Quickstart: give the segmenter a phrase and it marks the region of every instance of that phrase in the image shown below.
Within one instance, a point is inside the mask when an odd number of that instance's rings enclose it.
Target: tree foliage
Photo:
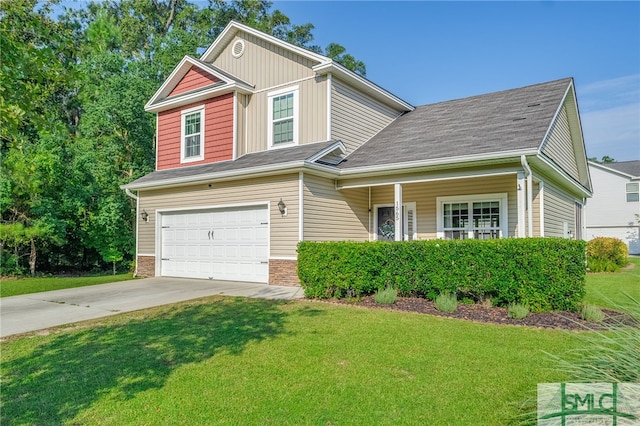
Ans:
[[[0,275],[40,270],[56,271],[65,269],[82,270],[128,265],[134,258],[135,204],[121,189],[122,185],[155,169],[155,116],[144,111],[144,105],[185,54],[195,55],[214,40],[232,19],[314,52],[326,55],[357,73],[365,75],[365,66],[338,44],[332,43],[323,49],[313,43],[312,24],[295,25],[283,12],[272,10],[273,3],[262,0],[209,0],[207,4],[185,0],[106,0],[87,3],[83,9],[64,8],[55,0],[14,0],[0,2],[0,261]]]

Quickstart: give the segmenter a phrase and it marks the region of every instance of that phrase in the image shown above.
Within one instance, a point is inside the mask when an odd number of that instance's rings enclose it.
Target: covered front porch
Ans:
[[[400,176],[394,180],[368,182],[364,181],[340,182],[336,188],[345,195],[352,191],[361,191],[364,187],[368,192],[368,232],[370,241],[406,241],[422,239],[482,239],[541,236],[539,192],[540,184],[526,177],[521,171],[504,171],[465,176],[437,177],[415,176]]]

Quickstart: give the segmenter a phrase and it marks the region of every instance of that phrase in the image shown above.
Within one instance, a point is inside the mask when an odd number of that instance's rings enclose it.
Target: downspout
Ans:
[[[139,243],[138,232],[139,225],[138,223],[139,201],[139,196],[134,194],[127,188],[125,188],[125,194],[136,201],[135,224],[136,224],[135,235],[135,264],[134,277],[138,275],[137,270],[138,272],[138,258],[137,260],[139,250],[138,249],[138,241]]]
[[[527,204],[526,206],[527,210],[527,233],[528,237],[533,237],[533,200],[532,191],[533,187],[532,178],[532,172],[530,167],[527,162],[525,155],[521,155],[521,163],[524,169],[527,174],[527,198],[526,196]]]

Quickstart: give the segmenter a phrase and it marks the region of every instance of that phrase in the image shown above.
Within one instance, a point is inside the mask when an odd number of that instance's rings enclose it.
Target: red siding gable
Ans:
[[[221,80],[197,67],[192,67],[169,94],[169,97],[211,85],[220,81]]]
[[[160,170],[223,161],[232,159],[233,153],[233,94],[228,94],[158,113],[158,151],[156,169]],[[181,111],[204,105],[204,140],[203,145],[205,160],[185,163],[181,163]]]

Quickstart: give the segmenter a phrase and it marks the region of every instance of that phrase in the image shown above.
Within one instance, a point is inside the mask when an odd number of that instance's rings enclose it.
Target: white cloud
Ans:
[[[636,160],[640,159],[640,74],[588,84],[577,89],[583,132],[588,156],[600,158],[605,155],[609,156],[619,161]]]

